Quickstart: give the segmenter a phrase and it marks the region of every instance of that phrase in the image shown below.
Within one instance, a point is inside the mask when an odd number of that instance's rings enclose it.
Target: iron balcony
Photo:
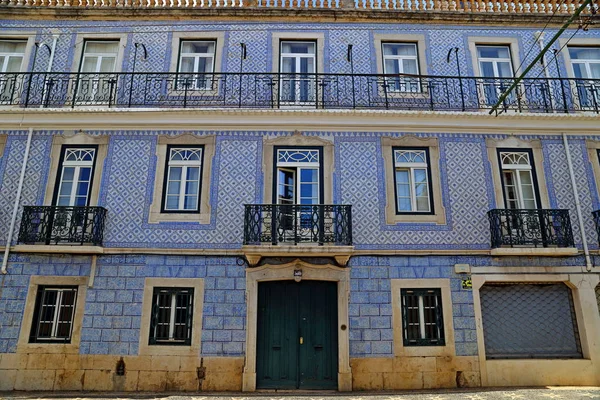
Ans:
[[[567,209],[493,209],[488,212],[488,218],[490,223],[492,248],[509,247],[575,247],[569,213]]]
[[[4,73],[0,75],[0,106],[57,108],[91,106],[121,108],[290,108],[413,110],[466,112],[490,110],[500,96],[513,82],[515,78],[495,78],[417,75],[238,73],[185,74],[178,73]],[[538,113],[600,112],[600,79],[532,78],[525,78],[499,107],[502,111]]]
[[[76,207],[54,206],[25,206],[19,231],[18,242],[25,244],[62,244],[81,245],[88,244],[98,246],[102,245],[105,221],[107,210],[102,207]]]
[[[312,243],[320,245],[329,244],[344,246],[352,246],[352,218],[350,205],[312,205],[290,204],[256,204],[252,205],[245,205],[244,245],[258,245],[266,242],[273,245],[282,244],[297,245],[303,243]]]

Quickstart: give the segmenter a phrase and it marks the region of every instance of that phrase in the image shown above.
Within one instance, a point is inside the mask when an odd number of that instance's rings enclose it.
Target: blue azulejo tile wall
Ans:
[[[392,312],[391,279],[450,279],[452,309],[442,311],[452,315],[456,352],[456,356],[470,356],[477,355],[477,343],[472,291],[461,288],[462,277],[454,273],[454,264],[466,261],[458,257],[409,256],[405,257],[360,257],[351,258],[351,285],[349,309],[350,325],[350,353],[352,357],[390,357],[394,354],[393,343],[394,330],[403,328],[393,326]]]
[[[115,255],[98,257],[93,286],[88,287],[85,302],[80,347],[80,354],[137,355],[140,337],[148,338],[149,332],[140,332],[145,278],[204,278],[204,298],[202,332],[193,332],[201,335],[201,356],[239,356],[245,353],[245,264],[234,257]],[[39,255],[28,255],[12,254],[9,261],[9,273],[5,278],[0,300],[0,353],[14,353],[16,349],[31,276],[80,276],[89,277],[91,268],[91,256]]]
[[[108,135],[108,150],[102,174],[98,204],[108,210],[104,236],[104,247],[226,249],[239,249],[242,245],[244,221],[243,216],[244,204],[260,204],[271,200],[264,199],[265,173],[263,166],[263,150],[265,139],[290,137],[293,132],[277,131],[86,131],[90,136]],[[473,249],[485,250],[490,248],[489,224],[486,213],[497,206],[493,176],[499,172],[490,163],[486,139],[506,139],[508,135],[393,132],[303,132],[303,134],[333,142],[334,158],[324,162],[333,164],[332,188],[334,204],[352,204],[353,222],[353,243],[359,250],[443,249],[450,250]],[[210,216],[208,223],[174,222],[149,223],[150,206],[153,200],[157,167],[156,147],[160,135],[176,136],[184,133],[203,136],[215,135],[215,153],[209,173],[211,190],[209,194]],[[386,168],[381,141],[383,137],[401,137],[407,135],[437,139],[439,144],[441,201],[445,211],[445,224],[404,222],[389,225],[386,220]],[[544,167],[536,174],[543,174],[547,185],[539,190],[548,194],[550,208],[569,208],[576,245],[580,245],[581,238],[568,170],[564,168],[566,157],[562,141],[555,136],[525,135],[517,137],[526,141],[535,140],[541,143]],[[2,131],[8,138],[0,163],[0,245],[6,240],[26,139],[24,131]],[[27,167],[21,205],[42,205],[46,191],[54,187],[47,182],[53,136],[62,133],[55,131],[36,131]],[[589,159],[585,142],[596,138],[584,136],[574,136],[569,138],[575,172],[584,216],[584,226],[588,239],[596,236],[591,213],[600,206],[592,165],[599,160]],[[19,211],[16,226],[20,225],[21,212]],[[595,241],[590,240],[591,248],[597,248]]]
[[[53,41],[53,33],[59,35],[51,69],[57,72],[68,72],[73,70],[73,63],[80,62],[74,58],[79,33],[84,32],[88,36],[112,34],[126,37],[122,66],[118,67],[123,71],[132,71],[134,53],[133,49],[134,43],[143,43],[147,50],[147,58],[136,60],[136,72],[169,72],[173,48],[173,33],[210,32],[223,37],[223,58],[219,70],[225,72],[240,72],[240,42],[247,45],[247,56],[243,65],[243,72],[269,72],[273,70],[273,33],[287,33],[293,38],[295,33],[302,32],[322,36],[324,40],[323,72],[347,73],[351,71],[346,55],[348,45],[353,44],[354,73],[377,73],[374,39],[376,35],[394,34],[419,35],[424,38],[425,48],[418,50],[425,53],[426,65],[420,65],[422,73],[447,76],[457,76],[458,70],[456,61],[447,62],[448,50],[459,47],[459,65],[463,76],[475,74],[468,44],[469,38],[475,37],[484,43],[486,37],[503,38],[518,43],[518,49],[513,49],[525,66],[538,54],[527,50],[537,45],[535,33],[540,28],[526,28],[429,24],[351,23],[278,23],[175,21],[45,21],[41,27],[39,21],[13,20],[1,20],[0,34],[15,31],[36,32],[36,41],[49,44]],[[39,52],[34,70],[45,71],[50,60],[48,52]],[[577,33],[575,38],[599,38],[600,34],[596,29]],[[548,66],[551,76],[558,76],[554,62],[549,62]],[[531,76],[537,76],[543,73],[540,65],[534,65]],[[559,59],[562,76],[567,76],[563,60]],[[545,31],[548,38],[555,33],[556,29],[549,29]],[[552,48],[560,48],[557,42]],[[566,35],[574,34],[569,30]]]

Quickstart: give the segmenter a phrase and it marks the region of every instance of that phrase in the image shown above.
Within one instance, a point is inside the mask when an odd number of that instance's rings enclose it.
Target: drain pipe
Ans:
[[[579,226],[582,238],[582,242],[586,263],[586,269],[589,273],[592,269],[592,264],[588,247],[587,241],[581,208],[579,196],[574,173],[573,168],[569,145],[566,134],[563,131],[562,137],[566,155],[570,178],[573,190],[573,195],[575,199],[576,210],[578,218]]]
[[[553,86],[553,81],[549,69],[546,65],[546,60],[545,55],[540,60],[547,80],[549,88],[549,94],[552,110],[554,110],[554,106],[555,102],[554,103]],[[540,31],[536,31],[534,36],[538,43],[541,51],[545,48],[544,41],[544,33]]]
[[[3,275],[7,274],[7,267],[9,254],[12,241],[13,233],[16,221],[22,189],[30,150],[33,133],[33,128],[29,128],[25,152],[19,180],[12,216],[7,239],[5,247],[4,255],[1,268],[1,272]]]

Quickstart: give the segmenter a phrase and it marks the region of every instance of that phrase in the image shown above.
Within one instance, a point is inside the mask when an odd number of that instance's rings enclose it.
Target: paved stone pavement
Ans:
[[[75,400],[96,399],[121,400],[128,399],[194,400],[338,400],[342,399],[353,400],[581,400],[600,399],[600,387],[545,387],[541,388],[496,388],[457,390],[383,392],[370,393],[366,392],[343,393],[331,392],[270,392],[250,394],[227,394],[223,393],[205,394],[183,394],[127,393],[56,393],[10,392],[0,393],[0,399],[21,400],[71,399]]]

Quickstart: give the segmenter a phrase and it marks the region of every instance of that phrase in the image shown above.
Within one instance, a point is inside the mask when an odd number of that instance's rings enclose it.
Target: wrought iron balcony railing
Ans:
[[[187,74],[168,73],[4,73],[0,75],[0,106],[33,107],[71,107],[88,106],[126,108],[277,108],[362,109],[426,110],[437,111],[478,111],[491,109],[501,95],[512,83],[515,78],[492,78],[412,75],[242,73]],[[525,78],[499,107],[504,111],[545,113],[600,112],[600,79]]]
[[[311,205],[289,204],[259,204],[245,206],[244,245],[257,245],[262,243],[279,244],[287,244],[314,243],[319,245],[330,244],[352,246],[352,218],[350,205]]]
[[[102,207],[75,207],[53,206],[25,206],[23,213],[18,239],[19,243],[30,244],[76,244],[80,245],[89,244],[98,246],[102,245],[105,220],[107,210]]]
[[[491,232],[491,248],[508,247],[574,247],[574,242],[569,213],[567,209],[493,209],[488,212]]]

